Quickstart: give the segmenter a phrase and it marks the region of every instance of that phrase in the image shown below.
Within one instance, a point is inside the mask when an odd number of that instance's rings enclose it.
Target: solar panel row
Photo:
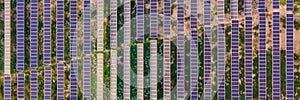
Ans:
[[[210,100],[211,98],[211,40],[211,21],[210,23],[211,17],[210,13],[211,7],[210,9],[211,5],[210,0],[204,0],[204,99],[206,100]]]
[[[113,48],[117,48],[117,2],[116,0],[112,0],[111,2],[110,0],[110,47]]]
[[[110,73],[110,99],[112,100],[116,100],[117,98],[117,59],[118,61],[117,56],[117,51],[115,50],[111,50],[111,58]]]
[[[185,77],[185,70],[184,65],[185,59],[184,61],[185,56],[185,52],[184,45],[185,44],[184,39],[185,39],[184,32],[184,0],[178,0],[177,17],[177,32],[178,30],[177,37],[177,99],[184,99],[185,97]]]
[[[18,99],[21,100],[19,99],[23,100],[24,98],[24,84],[25,86],[24,74],[18,74],[17,79],[17,99]]]
[[[265,0],[259,0],[259,32],[259,64],[259,99],[266,99],[266,17],[265,10],[266,12],[265,4]]]
[[[239,51],[238,53],[239,49],[239,32],[238,27],[239,21],[237,20],[232,20],[232,28],[231,45],[232,50],[231,53],[232,53],[231,58],[232,59],[231,62],[232,66],[231,64],[231,85],[232,99],[235,100],[239,99]]]
[[[84,57],[83,62],[84,66],[83,73],[83,96],[84,100],[90,100],[91,88],[91,67],[90,63],[91,65],[91,61],[90,57]]]
[[[3,94],[4,98],[2,99],[7,100],[11,100],[11,77],[9,76],[4,76],[4,94],[3,92],[4,96]]]
[[[17,71],[23,71],[24,69],[24,0],[17,0],[17,50],[16,48],[17,55],[16,53],[17,57]]]
[[[77,54],[77,0],[70,0],[70,56],[71,58],[75,58]],[[77,60],[71,60],[70,73],[70,99],[73,100],[77,100]]]
[[[31,73],[30,80],[30,99],[33,100],[38,100],[38,71],[36,70],[31,70],[31,71],[30,75]]]
[[[157,41],[155,40],[150,40],[150,97],[151,95],[150,99],[153,100],[157,100],[157,60],[158,62],[157,57]]]
[[[138,43],[137,46],[137,99],[139,100],[143,100],[144,96],[144,57],[143,46],[145,46],[141,43]]]
[[[111,0],[110,3],[110,47],[113,48],[117,48],[117,0]],[[109,50],[111,51],[111,55],[110,72],[110,99],[115,100],[117,99],[117,62],[117,51],[115,50]]]
[[[238,0],[231,0],[230,3],[230,11],[231,19],[237,19],[238,17]]]
[[[104,20],[103,19],[104,0],[97,0],[97,33],[98,31],[97,36],[97,50],[99,51],[103,51],[104,44],[103,41],[103,35],[104,37],[103,32],[104,32],[103,25]],[[98,76],[97,81],[97,99],[104,99],[103,96],[103,89],[104,91],[103,84],[103,54],[97,54],[97,78]]]
[[[52,81],[52,77],[51,79],[52,75],[51,68],[52,67],[46,66],[44,70],[44,99],[47,100],[51,100],[51,86],[52,82],[51,84]]]
[[[191,99],[198,99],[198,36],[197,25],[198,27],[197,20],[198,15],[197,10],[197,0],[191,0],[191,2],[192,2],[190,6],[191,14],[190,25],[191,23],[191,33],[190,50],[190,93]]]
[[[56,55],[57,61],[63,61],[64,59],[64,0],[57,0],[56,3],[57,1],[56,14],[56,31],[57,31],[56,36],[57,48],[56,46],[57,51],[56,49]]]
[[[286,0],[286,11],[294,11],[294,0]]]
[[[158,17],[157,4],[157,0],[151,0],[150,3],[151,4],[150,11],[150,25],[151,23],[150,28],[151,33],[150,38],[154,39],[157,38],[157,34],[158,24]]]
[[[273,9],[279,9],[280,7],[280,0],[273,0],[272,4],[273,2]]]
[[[251,17],[252,15],[252,0],[244,0],[244,6],[245,4],[244,9],[244,15],[247,17]]]
[[[252,45],[253,47],[252,42],[252,16],[247,16],[245,22],[245,28],[246,26],[245,33],[245,88],[246,86],[245,90],[246,94],[245,96],[246,100],[252,99],[253,98],[252,94],[253,96],[253,88],[252,84],[253,86],[252,73],[253,75],[252,69],[253,65],[251,64],[253,64],[252,60],[253,62],[252,53],[253,53],[252,48],[253,50]]]
[[[272,56],[272,61],[273,59],[272,66],[272,85],[273,83],[272,87],[273,99],[280,99],[280,82],[281,82],[280,79],[280,12],[273,12],[273,26],[273,36]]]
[[[70,75],[70,99],[73,100],[77,100],[77,60],[71,60]]]
[[[31,35],[30,40],[31,38],[30,43],[30,64],[32,68],[37,68],[38,66],[38,0],[31,0],[30,20],[30,37]]]
[[[220,100],[224,100],[225,98],[225,39],[224,22],[224,0],[219,0],[218,3],[218,23],[218,31],[217,29],[218,34],[217,38],[218,38],[218,69],[218,99]]]
[[[50,52],[51,47],[50,42],[51,44],[50,40],[51,42],[50,26],[50,0],[44,0],[44,13],[43,11],[44,21],[43,19],[44,23],[44,40],[43,44],[44,42],[43,50],[44,56],[43,54],[44,60],[44,64],[50,64],[51,55],[50,57],[51,50]]]
[[[124,60],[123,58],[124,66],[124,92],[123,96],[124,94],[124,99],[126,100],[130,100],[130,85],[131,87],[130,80],[130,74],[131,70],[130,65],[131,67],[130,63],[131,59],[130,61],[130,51],[131,35],[131,18],[130,20],[131,16],[131,0],[125,0],[124,3],[124,35],[125,33],[124,38],[124,45],[125,43],[124,52]]]
[[[171,99],[171,94],[170,89],[171,91],[170,82],[170,26],[171,22],[170,17],[171,12],[170,7],[170,0],[165,0],[164,3],[164,30],[163,28],[164,32],[164,62],[163,61],[164,65],[163,73],[164,77],[163,88],[164,99],[168,99],[167,100]]]
[[[4,27],[4,45],[3,43],[4,47],[4,74],[9,75],[10,75],[10,68],[11,64],[10,66],[11,56],[11,31],[10,33],[11,29],[11,23],[10,25],[11,18],[10,20],[11,14],[10,15],[11,11],[11,1],[9,0],[4,0],[4,24],[5,22]]]
[[[288,100],[293,100],[294,98],[294,15],[292,14],[287,14],[286,17],[286,96]]]
[[[84,24],[84,50],[83,48],[84,54],[90,54],[91,50],[91,46],[90,41],[91,43],[90,39],[91,35],[90,34],[90,16],[91,18],[90,13],[90,0],[84,0],[84,12],[83,10],[84,14],[83,22]]]
[[[57,64],[57,100],[64,100],[64,65],[62,64]]]
[[[137,22],[136,24],[137,26],[136,25],[137,30],[137,34],[136,36],[137,42],[143,42],[144,40],[144,0],[137,0],[137,16],[136,14],[137,18]]]

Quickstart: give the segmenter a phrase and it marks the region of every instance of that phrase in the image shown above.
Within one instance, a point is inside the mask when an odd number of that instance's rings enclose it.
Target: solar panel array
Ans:
[[[38,0],[31,0],[31,6],[30,15],[31,13],[30,18],[30,37],[31,35],[30,40],[30,64],[32,68],[37,68],[38,66]]]
[[[164,55],[164,60],[163,64],[164,63],[163,67],[164,73],[163,72],[164,77],[163,88],[164,99],[168,99],[167,100],[171,99],[171,91],[170,91],[171,89],[170,84],[171,86],[170,81],[170,26],[171,22],[170,17],[171,12],[170,7],[170,0],[164,0],[164,24],[163,28],[164,32],[164,51],[163,49],[164,54],[163,57]]]
[[[3,95],[4,93],[3,97],[5,97],[2,99],[7,100],[11,100],[11,77],[9,76],[4,76],[4,90]]]
[[[217,34],[218,41],[218,72],[218,99],[221,100],[225,99],[225,39],[224,22],[224,0],[219,0],[218,3],[218,12],[217,10],[218,16],[218,31],[217,29],[218,35]]]
[[[288,100],[293,100],[294,98],[294,15],[292,14],[287,14],[286,17],[286,96]]]
[[[144,57],[143,46],[145,46],[141,43],[138,43],[137,46],[137,99],[139,100],[143,100],[144,96],[144,59],[143,55]]]
[[[157,95],[157,63],[157,41],[155,39],[158,37],[158,11],[157,4],[158,4],[157,0],[150,0],[151,7],[150,8],[150,39],[154,39],[154,40],[150,40],[150,99],[152,100],[156,100],[158,98]]]
[[[210,9],[211,5],[210,0],[204,0],[204,99],[207,100],[211,99],[211,40],[211,21],[210,23],[211,17],[210,13],[211,7]]]
[[[111,52],[111,56],[110,71],[110,99],[115,100],[117,99],[117,51],[112,49],[117,48],[117,0],[111,0],[110,3],[110,48],[112,48]]]
[[[24,74],[17,74],[17,99],[22,99],[23,100],[24,98],[24,87],[25,83],[24,78]]]
[[[143,42],[144,40],[144,0],[137,0],[137,16],[136,14],[137,18],[137,27],[136,25],[137,31],[137,33],[136,37],[137,36],[136,38],[138,42]]]
[[[97,36],[97,50],[99,51],[103,51],[104,44],[103,41],[103,35],[104,37],[103,32],[104,34],[103,24],[104,20],[103,19],[104,0],[97,0],[97,33],[98,31]],[[103,84],[103,80],[104,76],[103,71],[103,54],[97,54],[97,78],[98,76],[97,81],[97,99],[103,99],[103,89],[104,91]]]
[[[31,71],[30,75],[31,73],[30,80],[30,99],[33,100],[37,100],[38,98],[38,71],[36,70],[31,70]]]
[[[197,10],[197,0],[191,0],[191,2],[192,2],[190,7],[191,11],[191,17],[190,21],[191,27],[191,32],[190,51],[190,93],[191,99],[195,100],[198,99],[198,38],[197,23],[197,19],[198,15]]]
[[[91,61],[90,57],[84,57],[83,61],[84,63],[84,67],[83,71],[84,69],[83,76],[84,74],[83,79],[83,88],[84,86],[83,92],[83,96],[84,100],[90,100],[91,88],[91,75],[90,77],[91,73]]]
[[[252,51],[253,48],[251,47],[253,46],[252,43],[252,18],[251,16],[247,16],[245,22],[246,29],[245,30],[245,89],[246,95],[245,93],[246,100],[247,100],[254,98],[252,97],[253,93],[253,86],[251,85],[253,85],[252,81],[253,83],[252,77],[253,71],[252,73],[253,68],[252,70],[253,65],[251,64],[253,64],[252,55],[253,52]]]
[[[294,11],[294,0],[286,0],[286,11]]]
[[[273,96],[272,94],[274,100],[280,99],[281,90],[280,87],[281,82],[280,77],[280,65],[281,67],[280,60],[280,12],[278,11],[273,11],[273,16],[272,20],[273,24],[272,26],[273,26],[272,32],[273,34],[272,39],[273,37],[272,43],[273,41],[272,50],[272,61],[273,59],[272,66],[272,90]],[[273,0],[273,9],[275,9],[279,10],[280,5],[280,1],[278,0]]]
[[[185,59],[184,61],[185,56],[185,52],[184,45],[185,44],[184,39],[185,39],[184,32],[184,0],[178,0],[177,3],[178,3],[177,18],[177,32],[178,30],[177,37],[177,99],[183,99],[186,97],[184,96],[185,90],[185,73],[184,75],[185,71],[184,65]]]
[[[10,20],[11,22],[10,16],[11,18],[10,12],[11,14],[11,3],[10,5],[11,1],[9,0],[5,0],[4,3],[4,24],[5,22],[4,27],[4,45],[3,43],[4,47],[4,74],[10,75],[10,69],[11,53],[11,32],[10,34],[11,29],[10,26],[11,28]]]
[[[77,0],[70,0],[70,56],[71,58],[75,58],[77,54]],[[70,67],[70,99],[75,100],[77,99],[77,60],[71,60],[70,63],[71,64]]]
[[[51,86],[52,82],[51,84],[52,81],[51,75],[52,77],[51,68],[52,67],[47,66],[46,66],[44,70],[44,99],[47,100],[51,100]]]
[[[24,69],[24,0],[17,0],[17,50],[16,48],[17,54],[16,52],[17,58],[17,71],[23,71]]]
[[[231,67],[231,85],[232,99],[237,100],[235,99],[239,99],[239,51],[238,53],[239,47],[239,38],[238,27],[239,21],[237,20],[232,20],[232,35],[231,40],[232,44],[231,42],[232,49],[231,54],[232,52],[231,59],[232,57],[231,64],[232,64]]]
[[[43,54],[44,59],[42,60],[44,60],[44,64],[50,64],[51,60],[50,62],[51,57],[50,55],[51,51],[50,48],[51,50],[51,45],[49,44],[51,44],[50,40],[51,42],[50,24],[51,26],[50,21],[50,0],[44,0],[44,10],[43,14],[44,20],[43,19],[44,23],[44,31],[43,29],[44,33],[44,40],[43,44],[44,42],[43,50],[44,56]]]
[[[56,52],[56,58],[58,62],[63,61],[64,61],[64,0],[57,0],[57,5],[56,10],[57,8],[56,14],[57,12],[56,16],[57,26],[56,26],[57,31],[56,36],[57,43]],[[62,64],[57,64],[57,100],[63,100],[64,98],[64,65]]]
[[[266,12],[265,4],[265,0],[259,0],[259,9],[258,7],[259,15],[259,52],[258,50],[259,54],[259,99],[266,99],[266,16],[265,12]]]
[[[84,28],[84,46],[84,50],[83,50],[85,55],[89,55],[91,51],[90,36],[91,38],[90,31],[90,16],[91,18],[90,11],[90,0],[84,0],[84,12],[83,18]],[[84,64],[83,73],[83,98],[87,100],[89,100],[91,95],[90,96],[91,90],[91,58],[89,57],[84,57],[83,60]]]
[[[150,5],[151,3],[150,7],[151,5],[150,10],[150,31],[151,33],[150,38],[155,39],[153,38],[157,38],[158,26],[158,13],[157,9],[158,11],[157,4],[158,4],[157,0],[150,0]]]

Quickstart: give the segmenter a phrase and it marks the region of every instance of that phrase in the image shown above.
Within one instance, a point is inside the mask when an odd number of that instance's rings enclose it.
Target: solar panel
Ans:
[[[38,0],[31,0],[30,20],[30,37],[31,35],[30,40],[31,38],[30,43],[30,64],[32,68],[37,68],[38,66]]]
[[[210,0],[204,0],[204,99],[210,100],[211,98],[211,44],[210,40],[211,38],[211,24],[210,20],[211,20],[210,16],[210,12],[211,8]]]
[[[237,20],[232,20],[232,29],[231,46],[232,49],[231,54],[232,52],[231,59],[232,59],[231,62],[232,65],[231,70],[231,85],[232,99],[239,99],[239,81],[238,83],[239,79],[239,51],[238,53],[239,49],[239,38],[238,27],[239,21]]]
[[[4,24],[5,22],[4,27],[4,45],[3,43],[4,47],[4,74],[9,75],[10,75],[11,61],[11,31],[10,33],[11,29],[11,17],[10,19],[11,15],[11,1],[9,0],[4,0]]]
[[[280,99],[281,92],[280,87],[280,56],[280,12],[273,12],[273,26],[273,36],[272,56],[272,61],[273,59],[272,66],[272,87],[273,99]],[[273,2],[273,7],[274,5],[274,0]]]
[[[225,98],[225,58],[225,39],[224,22],[224,0],[219,0],[218,3],[218,23],[218,31],[217,29],[218,35],[217,34],[218,44],[218,62],[217,64],[218,68],[218,75],[217,73],[218,81],[218,99],[220,100],[224,100]]]
[[[286,10],[289,11],[294,11],[294,0],[286,0]]]
[[[4,100],[11,100],[11,78],[8,76],[4,76]]]
[[[258,49],[259,55],[259,99],[266,99],[266,17],[265,10],[266,12],[265,5],[265,0],[259,0],[259,51]]]
[[[51,85],[52,79],[51,76],[52,78],[51,67],[47,66],[46,66],[44,69],[44,99],[47,100],[51,100]]]
[[[84,42],[84,46],[83,48],[84,54],[90,54],[91,50],[91,46],[90,41],[91,43],[90,39],[91,35],[90,34],[90,16],[91,18],[90,13],[90,0],[84,0],[84,20],[83,18],[84,22],[83,21],[84,25],[84,40],[83,38]],[[112,32],[111,34],[113,34]]]
[[[64,65],[62,64],[57,64],[57,100],[64,100]]]
[[[115,100],[117,99],[117,51],[115,50],[111,50],[111,57],[110,72],[110,99]]]
[[[25,82],[24,78],[24,74],[18,74],[17,79],[17,98],[20,99],[24,99],[24,85],[25,84],[24,80]]]
[[[144,0],[137,0],[137,16],[136,14],[137,18],[137,27],[136,25],[137,31],[137,37],[136,37],[138,42],[143,42],[144,40]]]
[[[142,100],[144,97],[144,57],[143,46],[145,46],[141,43],[138,43],[137,46],[137,98],[138,100]]]
[[[50,56],[51,50],[50,51],[51,47],[51,43],[50,40],[51,42],[50,23],[50,0],[44,0],[44,10],[43,14],[44,18],[44,42],[43,41],[44,45],[43,51],[44,55],[43,54],[44,59],[42,60],[44,60],[44,64],[50,64],[51,54]]]
[[[158,22],[158,17],[157,4],[157,0],[151,0],[150,3],[151,4],[150,11],[150,25],[151,23],[150,27],[150,31],[151,33],[150,38],[157,38],[158,34],[157,36]]]
[[[280,0],[273,0],[272,4],[273,2],[273,9],[279,9],[280,7]]]
[[[150,97],[151,95],[150,99],[153,100],[157,100],[157,41],[155,40],[150,40]]]
[[[70,0],[70,57],[72,58],[76,57],[77,53],[77,0]]]
[[[197,0],[191,0],[191,2],[192,2],[190,7],[191,13],[191,17],[190,22],[191,26],[191,33],[190,50],[190,93],[191,99],[198,99],[198,41],[197,20],[198,15],[197,10]]]
[[[90,100],[91,88],[91,66],[90,68],[91,61],[89,60],[92,60],[88,57],[84,57],[83,62],[84,62],[83,77],[83,98],[86,100]]]
[[[30,75],[31,73],[30,80],[30,99],[33,100],[37,100],[38,98],[38,71],[36,70],[31,70],[31,71]]]
[[[110,3],[110,47],[113,48],[117,48],[117,1],[115,0],[111,0]],[[117,62],[117,51],[115,50],[111,50],[111,56],[110,73],[110,91],[111,91],[110,95],[110,99],[115,100],[117,99]]]
[[[252,66],[253,62],[251,61],[253,61],[252,52],[253,54],[252,48],[253,50],[252,45],[253,47],[252,42],[252,17],[251,16],[247,17],[246,16],[245,25],[246,26],[245,33],[245,88],[246,96],[245,94],[246,100],[254,98],[253,97],[253,92],[252,88],[253,90],[252,84],[253,86],[252,74],[253,74],[252,70],[253,64]]]
[[[131,0],[124,0],[124,45],[125,43],[124,51],[124,55],[123,53],[124,57],[123,61],[124,63],[124,92],[123,96],[124,94],[124,99],[125,99],[129,100],[130,98],[130,70],[131,72],[130,63],[130,51],[131,35],[131,18],[130,20],[131,16]]]
[[[103,35],[104,31],[103,26],[104,21],[103,18],[104,18],[103,15],[104,9],[103,11],[104,7],[104,0],[97,0],[97,33],[98,31],[97,36],[97,50],[99,51],[103,51],[104,43],[103,44],[104,39]],[[103,83],[104,85],[103,80],[104,75],[103,72],[103,54],[97,54],[97,77],[100,77],[98,78],[97,79],[97,99],[103,99],[104,88]],[[124,28],[124,30],[129,30],[125,28]],[[125,11],[124,14],[125,15],[126,15]],[[124,22],[126,23],[126,19]],[[126,2],[125,0],[124,2]],[[125,8],[125,5],[124,6]],[[130,16],[129,17],[130,19]]]
[[[56,32],[57,30],[56,37],[57,45],[56,50],[57,48],[56,52],[56,55],[57,61],[63,61],[64,59],[64,0],[57,0],[56,15]]]
[[[287,14],[286,17],[286,95],[287,99],[294,99],[294,15],[292,14]]]
[[[16,53],[17,57],[17,71],[23,71],[24,69],[24,0],[17,0],[17,50],[16,48],[17,55]]]
[[[252,15],[252,0],[244,0],[244,5],[245,5],[244,9],[244,13],[246,17],[251,17]]]
[[[77,100],[77,60],[71,60],[70,75],[70,99],[73,100]]]
[[[184,44],[185,43],[184,40],[185,36],[184,35],[184,0],[178,0],[177,17],[177,32],[178,30],[177,37],[177,99],[183,99],[186,97],[184,96],[185,90],[185,84],[184,78],[185,74],[184,69],[185,71],[184,64],[185,53]]]
[[[170,82],[170,20],[171,22],[170,17],[171,12],[170,7],[170,0],[165,0],[164,3],[164,27],[163,25],[164,31],[164,52],[163,50],[164,54],[164,60],[163,64],[164,63],[163,67],[164,73],[163,72],[164,77],[163,88],[164,99],[169,99],[171,98],[171,94],[170,89],[171,91]]]
[[[110,2],[110,47],[113,48],[117,48],[117,1],[113,0],[111,1]]]

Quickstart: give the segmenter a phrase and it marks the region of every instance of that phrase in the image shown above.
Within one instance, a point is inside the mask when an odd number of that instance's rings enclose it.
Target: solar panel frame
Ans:
[[[286,17],[286,95],[287,99],[289,99],[293,100],[294,98],[294,15],[292,14],[287,14]]]
[[[3,99],[6,100],[11,100],[11,94],[12,96],[11,91],[11,77],[9,76],[4,76],[4,85],[3,83],[4,87],[3,94]]]
[[[36,70],[31,70],[30,73],[31,77],[30,75],[30,99],[33,100],[37,100],[38,98],[38,71]]]
[[[231,57],[231,87],[232,99],[239,99],[239,51],[238,53],[239,49],[239,27],[238,29],[239,21],[235,19],[233,20],[232,21],[232,27],[231,44],[231,54],[232,52]]]
[[[211,4],[210,0],[203,0],[204,2],[204,15],[203,19],[204,23],[204,99],[210,100],[211,98],[212,100],[211,89],[211,21],[210,23],[211,17],[210,13],[211,9]]]
[[[33,68],[37,68],[38,66],[38,0],[31,0],[31,4],[30,8],[31,6],[30,13],[30,66]]]
[[[51,62],[51,33],[50,28],[51,30],[50,25],[50,0],[44,0],[44,11],[43,9],[44,13],[43,11],[44,25],[43,23],[44,27],[44,37],[43,46],[44,44],[43,49],[43,56],[44,64],[50,64]]]
[[[16,23],[17,29],[16,28],[17,34],[17,38],[16,36],[17,42],[16,54],[17,56],[17,71],[23,71],[24,69],[24,45],[25,47],[24,42],[24,0],[17,0],[17,9],[16,14],[17,12],[17,16],[16,20],[17,19]]]
[[[25,86],[24,74],[16,74],[18,75],[17,78],[17,99],[24,99],[24,84]]]
[[[280,65],[281,67],[280,60],[280,12],[273,12],[273,26],[272,24],[273,32],[272,51],[272,61],[273,59],[272,66],[272,90],[273,96],[272,94],[273,99],[280,99],[281,92],[281,88],[280,83],[281,82],[280,77]],[[274,0],[273,3],[274,5]]]
[[[171,99],[171,93],[170,89],[171,91],[170,76],[170,26],[171,22],[170,17],[171,12],[170,7],[170,0],[164,0],[164,24],[163,28],[164,32],[164,52],[163,50],[164,54],[164,60],[163,64],[164,69],[163,73],[164,77],[163,84],[163,93],[164,97],[162,98],[167,99]]]

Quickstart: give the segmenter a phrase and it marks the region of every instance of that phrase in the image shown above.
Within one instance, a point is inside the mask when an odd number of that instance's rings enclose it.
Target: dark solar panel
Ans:
[[[3,90],[4,94],[3,92],[4,96],[3,94],[4,98],[2,99],[7,100],[11,100],[11,78],[8,76],[4,76],[4,92]]]
[[[44,40],[43,45],[44,43],[43,50],[44,56],[43,54],[44,59],[42,60],[44,60],[44,64],[50,64],[51,54],[50,56],[51,50],[50,52],[51,46],[50,48],[51,44],[50,46],[51,42],[49,41],[51,40],[50,25],[50,0],[44,0],[44,10],[43,14],[44,18]]]
[[[17,79],[17,98],[20,99],[24,99],[24,84],[25,86],[24,74],[18,74]]]
[[[286,2],[286,10],[289,11],[294,11],[294,0],[285,0]]]
[[[37,68],[38,66],[38,0],[31,0],[30,20],[30,64],[32,68]]]
[[[273,9],[279,9],[280,7],[280,0],[273,0]]]
[[[209,100],[212,99],[211,96],[211,40],[210,42],[211,36],[211,24],[210,19],[211,21],[210,15],[211,5],[210,0],[204,0],[204,98],[205,100]]]
[[[252,70],[253,65],[251,64],[253,64],[252,60],[253,62],[252,53],[253,53],[252,48],[253,50],[252,45],[253,47],[252,42],[252,17],[250,16],[248,17],[246,17],[245,24],[246,29],[245,32],[245,88],[246,96],[245,94],[246,100],[252,99],[253,98],[252,94],[253,92],[252,88],[253,90],[252,84],[253,86],[252,74],[253,74]]]
[[[37,100],[38,98],[38,71],[36,70],[31,70],[31,71],[30,75],[31,73],[30,80],[30,99],[33,100]]]
[[[84,60],[84,64],[83,75],[84,75],[83,80],[83,96],[85,100],[89,100],[90,99],[91,87],[90,88],[91,84],[91,78],[90,74],[91,76],[90,58],[88,57],[84,57],[83,62]]]
[[[52,78],[51,67],[47,66],[46,66],[44,70],[44,99],[47,100],[51,100],[51,85],[52,79],[51,76]]]
[[[151,33],[150,38],[157,38],[157,33],[158,35],[157,31],[158,27],[158,22],[157,24],[158,20],[158,16],[157,5],[157,0],[151,0],[150,15],[151,18],[150,23],[151,24],[150,29]]]
[[[143,42],[144,40],[144,0],[137,0],[137,16],[136,14],[137,18],[137,27],[136,25],[137,31],[137,37],[136,37],[138,42]]]
[[[292,14],[287,14],[286,17],[286,95],[287,99],[294,99],[294,15]]]
[[[231,54],[232,52],[231,59],[232,59],[231,62],[232,66],[231,64],[231,85],[232,99],[239,99],[239,81],[238,83],[239,77],[239,51],[238,53],[239,49],[239,30],[238,26],[239,22],[238,20],[232,20],[232,29],[231,46],[232,49]]]
[[[273,84],[272,86],[273,92],[272,90],[273,95],[273,99],[275,100],[280,99],[281,92],[280,89],[280,71],[280,12],[273,12],[273,36],[272,57],[272,61],[273,59],[272,66],[272,79]],[[273,7],[274,5],[274,0],[273,2]]]
[[[17,60],[17,71],[23,71],[24,69],[24,0],[17,0],[17,19],[16,17],[17,21],[17,46],[16,50]]]
[[[77,100],[77,61],[76,60],[72,60],[71,62],[70,73],[70,99],[73,100]]]
[[[184,65],[185,67],[184,61],[185,63],[184,57],[185,59],[185,54],[184,43],[185,45],[184,38],[185,38],[184,33],[184,0],[178,0],[177,17],[178,22],[177,23],[177,32],[178,30],[177,37],[177,99],[183,99],[186,97],[184,96],[185,90],[185,77],[184,79],[185,73],[184,69],[185,71]]]

